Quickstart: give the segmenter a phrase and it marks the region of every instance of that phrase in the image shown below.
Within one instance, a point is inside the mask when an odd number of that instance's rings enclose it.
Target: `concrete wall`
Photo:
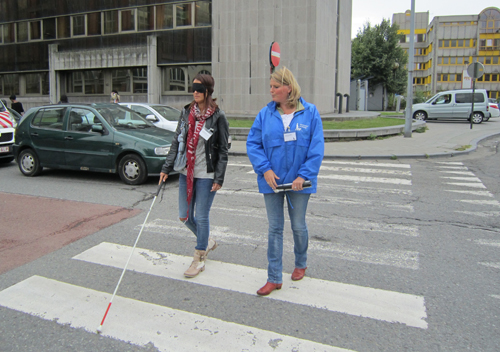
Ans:
[[[281,61],[279,67],[285,66],[293,72],[301,86],[303,99],[315,104],[320,112],[333,112],[335,108],[335,84],[339,92],[349,93],[350,57],[350,40],[352,0],[344,0],[338,8],[337,1],[327,0],[213,0],[213,13],[212,72],[216,81],[215,94],[221,107],[228,113],[254,115],[270,101],[269,88],[270,65],[269,60],[269,48],[273,41],[279,42],[281,50]],[[337,9],[341,11],[339,28],[342,32],[337,41]],[[336,78],[336,68],[341,74]],[[336,51],[341,44],[342,50]],[[339,55],[342,59],[337,62]]]

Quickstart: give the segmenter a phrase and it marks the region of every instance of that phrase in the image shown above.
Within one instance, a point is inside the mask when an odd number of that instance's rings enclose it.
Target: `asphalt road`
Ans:
[[[177,219],[177,177],[171,177],[153,209],[100,335],[95,333],[151,203],[156,187],[155,178],[140,187],[123,185],[117,176],[50,170],[35,178],[23,177],[14,163],[0,167],[0,200],[3,210],[16,212],[2,221],[1,250],[2,265],[12,246],[6,239],[22,240],[25,246],[16,256],[29,256],[24,265],[11,265],[0,277],[0,344],[2,351],[174,351],[189,350],[218,351],[336,351],[343,349],[358,351],[496,351],[500,342],[499,223],[500,203],[498,138],[482,142],[477,152],[462,157],[412,160],[330,161],[324,163],[320,176],[321,191],[311,198],[308,210],[310,241],[307,278],[293,284],[288,277],[293,269],[293,245],[288,221],[285,233],[284,270],[287,274],[283,289],[265,297],[256,297],[255,292],[266,280],[267,221],[262,196],[256,193],[255,177],[245,157],[231,158],[224,187],[215,199],[211,216],[212,233],[221,245],[210,255],[205,272],[190,281],[182,277],[195,245],[194,238]],[[45,236],[58,245],[44,253],[30,243],[30,237],[38,244]],[[85,224],[87,230],[71,237],[78,223]]]

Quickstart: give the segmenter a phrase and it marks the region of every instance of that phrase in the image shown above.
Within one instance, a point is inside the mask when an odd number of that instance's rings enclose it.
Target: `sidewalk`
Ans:
[[[411,138],[407,138],[402,135],[387,137],[386,139],[325,142],[325,159],[339,159],[344,158],[351,159],[374,158],[380,159],[401,158],[422,158],[451,156],[469,153],[476,150],[478,142],[483,139],[500,134],[500,119],[494,118],[480,124],[474,124],[472,130],[469,123],[465,120],[455,121],[427,121],[427,130],[423,133],[413,132]],[[230,155],[246,155],[246,141],[233,141],[230,151]],[[464,150],[456,150],[464,147]]]

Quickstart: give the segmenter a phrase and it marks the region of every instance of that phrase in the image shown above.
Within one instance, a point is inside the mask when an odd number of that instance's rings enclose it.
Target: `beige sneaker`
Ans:
[[[196,250],[195,249],[194,257],[192,262],[188,270],[184,273],[185,277],[190,278],[192,278],[196,276],[202,271],[204,271],[205,267],[205,265],[206,251]]]
[[[208,241],[208,246],[206,250],[206,256],[208,256],[208,253],[216,249],[218,245],[214,239],[210,237]]]

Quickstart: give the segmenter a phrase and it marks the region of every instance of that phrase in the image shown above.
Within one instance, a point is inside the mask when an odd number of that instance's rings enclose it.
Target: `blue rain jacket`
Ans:
[[[304,110],[296,111],[290,125],[290,132],[295,132],[296,140],[285,142],[285,134],[283,122],[275,102],[271,102],[259,112],[248,135],[246,146],[248,156],[257,175],[258,184],[260,193],[273,193],[272,189],[267,183],[263,175],[267,171],[272,169],[279,178],[275,182],[279,184],[292,183],[298,176],[311,181],[312,186],[297,192],[306,193],[316,193],[317,185],[317,178],[324,155],[324,138],[321,118],[315,105],[306,102],[300,97]]]

